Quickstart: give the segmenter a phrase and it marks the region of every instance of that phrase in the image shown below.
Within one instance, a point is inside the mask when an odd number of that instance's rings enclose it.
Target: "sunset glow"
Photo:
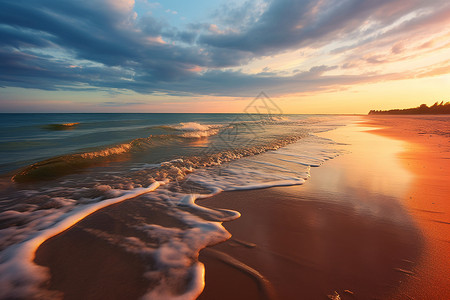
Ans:
[[[366,113],[371,109],[403,108],[449,100],[450,75],[450,4],[446,1],[414,1],[406,0],[384,1],[244,1],[210,1],[206,4],[199,1],[172,1],[161,3],[144,0],[98,0],[89,2],[65,1],[58,4],[44,0],[40,0],[32,5],[26,1],[2,1],[0,13],[1,44],[0,109],[4,112],[239,112],[262,90],[278,103],[284,113]]]

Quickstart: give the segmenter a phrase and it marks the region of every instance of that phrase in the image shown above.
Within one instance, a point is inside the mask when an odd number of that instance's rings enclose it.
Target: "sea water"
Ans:
[[[345,151],[336,142],[314,135],[347,124],[349,118],[336,116],[245,114],[2,114],[0,120],[0,177],[0,298],[27,298],[31,295],[51,295],[42,290],[41,283],[48,279],[48,270],[33,263],[35,251],[42,243],[80,221],[85,217],[109,205],[142,197],[152,205],[165,206],[172,216],[185,225],[179,228],[164,226],[135,218],[132,228],[150,237],[148,241],[141,236],[107,237],[109,241],[120,240],[119,246],[130,252],[148,255],[156,264],[149,266],[146,275],[155,282],[143,297],[151,299],[191,299],[197,297],[203,289],[204,266],[195,259],[202,248],[228,239],[230,235],[221,224],[239,217],[239,212],[207,209],[196,205],[195,200],[226,191],[263,188],[277,186],[302,184],[308,179],[310,167],[316,167]],[[182,291],[172,291],[173,281],[183,283],[186,288]],[[98,238],[107,238],[105,233],[95,233]]]

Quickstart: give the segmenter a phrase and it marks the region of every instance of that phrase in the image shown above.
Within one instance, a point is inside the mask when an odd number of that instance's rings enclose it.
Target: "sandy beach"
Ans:
[[[243,215],[238,219],[223,224],[232,235],[230,240],[200,251],[199,260],[205,264],[205,289],[198,299],[327,299],[327,295],[340,295],[341,299],[444,299],[448,292],[447,265],[448,261],[448,212],[442,202],[448,194],[444,178],[436,181],[426,173],[417,171],[417,164],[433,172],[430,162],[440,165],[448,177],[448,165],[443,164],[445,152],[429,161],[423,149],[434,149],[436,144],[427,143],[426,147],[420,139],[411,141],[389,129],[373,130],[374,126],[390,126],[388,121],[380,118],[339,128],[319,135],[334,140],[350,151],[312,170],[311,177],[304,185],[244,191],[224,192],[213,197],[196,201],[202,206],[237,210]],[[132,227],[126,214],[140,213],[141,218],[174,227],[183,226],[164,213],[165,207],[155,207],[137,198],[103,209],[43,244],[37,251],[35,262],[50,269],[51,279],[47,287],[63,292],[66,299],[129,299],[141,297],[152,282],[143,278],[142,262],[146,257],[131,254],[100,239],[92,238],[92,233],[99,229],[110,233],[119,232],[123,235]],[[419,205],[414,199],[422,199],[424,193],[428,195]],[[183,282],[173,289],[183,289]],[[412,143],[422,145],[411,148]]]
[[[367,117],[367,124],[382,128],[372,132],[381,135],[407,141],[406,149],[397,155],[403,166],[414,174],[414,179],[404,201],[408,210],[418,225],[424,238],[424,247],[419,259],[413,270],[415,276],[410,276],[405,284],[400,287],[398,297],[402,299],[408,296],[415,299],[450,299],[450,212],[450,204],[449,200],[450,190],[450,141],[449,124],[450,118],[446,116],[398,116],[394,117],[378,116]]]
[[[411,182],[411,175],[396,162],[395,153],[402,150],[402,143],[363,132],[367,129],[360,126],[351,126],[323,134],[340,142],[351,144],[350,152],[311,170],[311,179],[301,186],[254,191],[225,193],[206,200],[202,204],[229,208],[241,211],[242,217],[224,225],[233,235],[232,239],[213,248],[229,255],[256,270],[270,282],[278,299],[325,299],[335,291],[344,299],[390,299],[400,283],[412,274],[412,269],[420,256],[423,240],[414,220],[409,216],[407,209],[401,202]],[[200,299],[211,299],[224,294],[223,299],[239,297],[235,293],[245,288],[237,278],[230,283],[221,276],[222,268],[208,252],[204,251],[200,257],[206,264],[206,288]],[[209,288],[222,282],[220,292]],[[261,294],[254,295],[254,299],[261,299]],[[389,168],[394,169],[392,173],[386,172]],[[236,288],[229,288],[229,283]]]
[[[0,0],[0,299],[167,300],[339,299],[450,300],[450,1],[341,1],[337,0],[187,1],[105,0],[28,1]]]

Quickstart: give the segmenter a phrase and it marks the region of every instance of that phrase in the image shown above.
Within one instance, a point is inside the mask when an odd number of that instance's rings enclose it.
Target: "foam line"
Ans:
[[[323,161],[323,160],[313,156],[303,155],[295,154],[277,150],[278,151],[268,152],[268,153],[280,155],[290,156],[294,157],[310,159],[310,160]]]
[[[223,209],[210,209],[196,204],[194,200],[201,198],[207,198],[215,195],[219,193],[221,190],[216,193],[208,194],[209,195],[190,194],[183,196],[179,201],[177,205],[181,206],[185,206],[193,208],[197,211],[206,212],[204,213],[215,215],[218,213],[216,212],[224,213],[228,215],[228,217],[223,216],[221,217],[222,221],[231,221],[240,217],[241,215],[239,212],[231,210]]]
[[[169,292],[166,286],[162,289],[157,287],[154,289],[147,292],[141,299],[144,300],[185,300],[196,299],[202,292],[204,288],[205,284],[204,278],[205,272],[205,268],[203,263],[197,262],[192,265],[190,272],[192,277],[185,293],[178,295],[174,295]]]
[[[161,300],[159,299],[182,300],[195,299],[200,295],[204,288],[205,283],[204,279],[205,269],[203,264],[197,261],[189,266],[189,262],[193,257],[197,257],[200,250],[206,247],[226,240],[230,238],[231,234],[222,226],[222,222],[208,221],[184,211],[178,209],[177,217],[190,227],[185,229],[166,228],[152,224],[145,226],[146,229],[150,229],[153,234],[167,236],[174,235],[169,241],[163,242],[154,253],[153,257],[164,274],[156,287],[152,287],[143,297],[144,299]],[[239,217],[240,213],[229,210],[215,210],[200,206],[194,203],[196,199],[210,197],[222,191],[221,189],[216,189],[213,193],[206,195],[192,194],[188,195],[178,194],[177,203],[178,206],[184,206],[193,208],[198,211],[204,212],[210,214],[225,213],[229,216],[220,216],[221,221],[229,221]],[[170,279],[165,276],[171,276],[176,277],[183,272],[188,267],[189,282],[185,291],[181,294],[173,294]]]
[[[306,163],[294,160],[290,160],[279,158],[277,159],[282,161],[294,163],[306,166],[315,167],[319,167],[320,165],[321,164]]]
[[[227,191],[244,190],[249,190],[267,188],[271,187],[284,186],[300,185],[306,182],[305,181],[305,180],[301,178],[297,178],[299,179],[284,180],[274,181],[257,184],[242,186],[237,186],[227,189]]]
[[[135,189],[119,197],[113,198],[82,207],[71,212],[64,219],[53,226],[41,232],[37,233],[28,240],[5,249],[0,258],[0,299],[11,298],[26,298],[40,292],[37,287],[40,282],[44,281],[47,277],[47,269],[33,263],[36,251],[41,244],[50,238],[62,232],[80,221],[89,215],[103,208],[153,191],[168,182],[157,182],[152,183],[149,187]]]

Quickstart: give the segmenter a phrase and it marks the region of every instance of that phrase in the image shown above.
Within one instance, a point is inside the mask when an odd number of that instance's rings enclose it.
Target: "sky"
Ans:
[[[261,92],[265,92],[284,113],[366,113],[370,110],[414,107],[424,103],[430,105],[437,101],[450,101],[450,2],[446,0],[277,0],[230,1],[220,0],[170,0],[164,1],[134,0],[0,0],[0,112],[241,112]]]

